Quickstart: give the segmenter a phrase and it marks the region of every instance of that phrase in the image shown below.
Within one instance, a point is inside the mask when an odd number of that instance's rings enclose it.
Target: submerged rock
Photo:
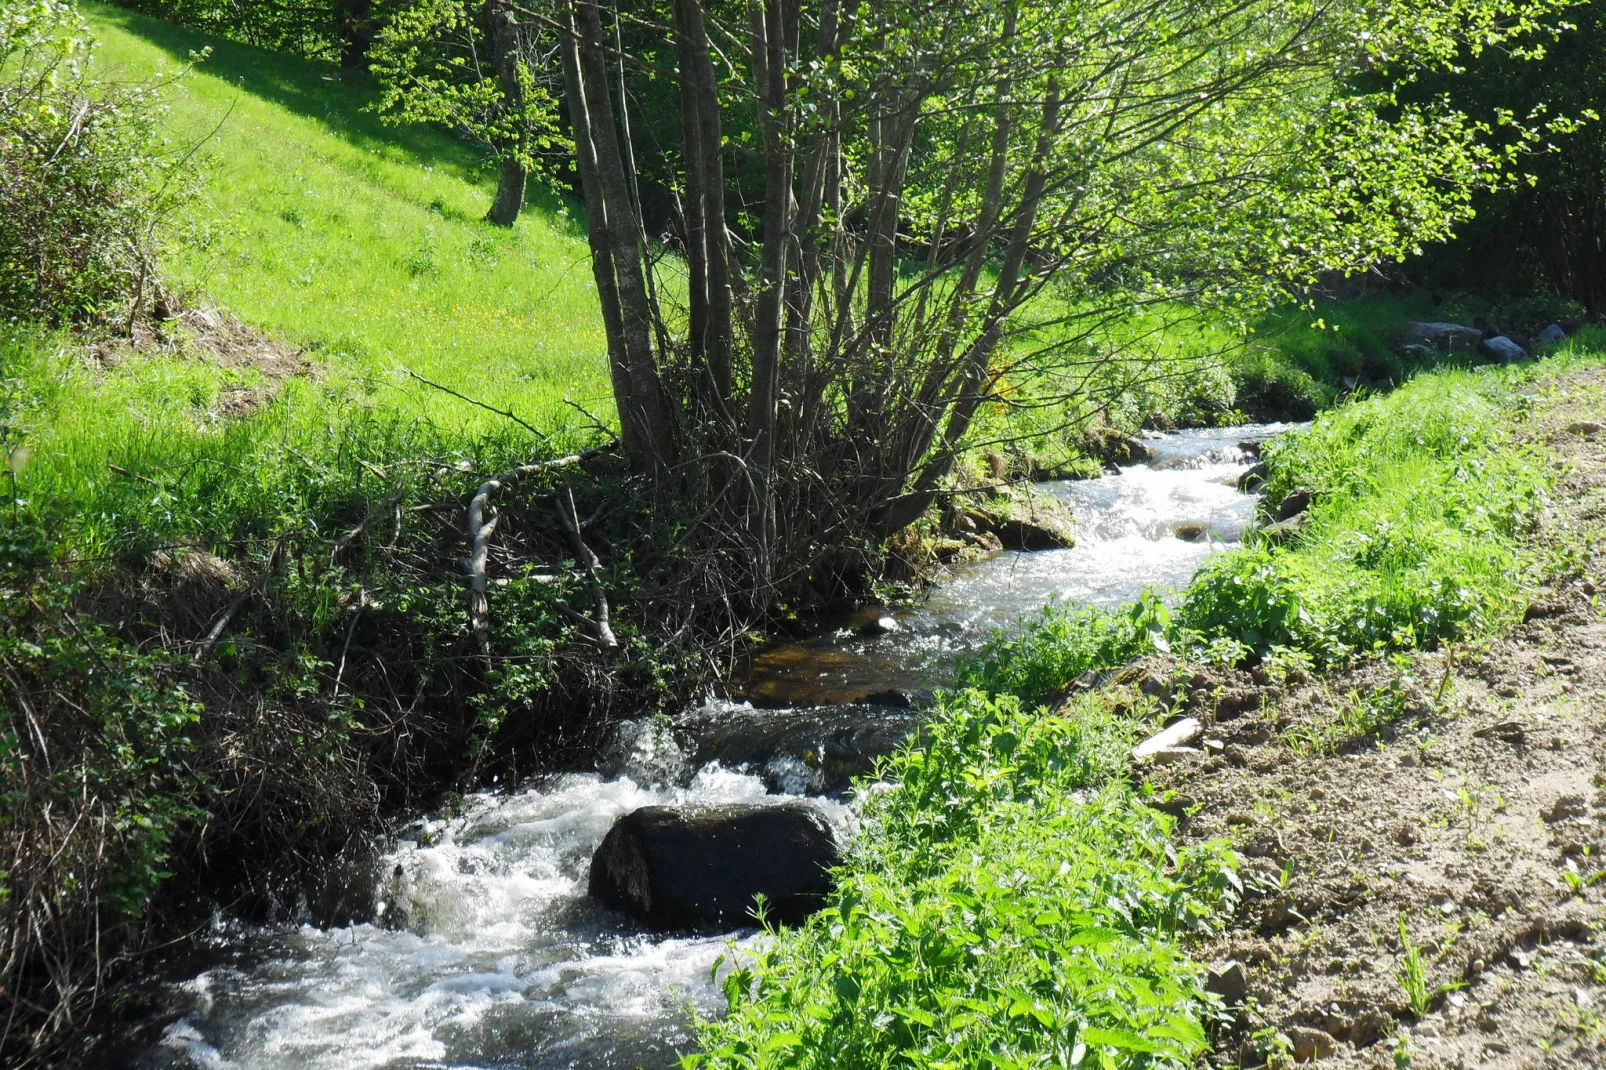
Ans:
[[[756,895],[765,895],[771,920],[796,925],[821,906],[831,887],[829,870],[841,861],[834,827],[817,808],[803,803],[772,806],[726,806],[699,810],[646,806],[618,819],[594,854],[589,873],[589,894],[603,905],[630,913],[651,926],[667,928],[738,928],[750,925]]]
[[[749,769],[764,779],[769,790],[795,794],[842,792],[856,777],[872,773],[877,759],[895,751],[919,725],[914,708],[924,696],[900,691],[895,702],[890,695],[869,696],[864,701],[801,709],[748,710],[737,713],[711,713],[684,719],[680,731],[691,737],[692,765],[698,768],[714,761],[729,769]]]

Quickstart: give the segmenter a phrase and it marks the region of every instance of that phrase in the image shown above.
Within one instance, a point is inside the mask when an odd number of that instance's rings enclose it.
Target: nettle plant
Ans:
[[[956,0],[870,5],[828,0],[756,0],[742,9],[690,0],[633,8],[628,21],[662,32],[676,68],[642,65],[677,91],[683,116],[674,257],[645,234],[618,74],[636,60],[617,48],[619,15],[586,1],[502,5],[556,30],[625,455],[658,491],[693,505],[708,573],[763,607],[836,548],[899,530],[927,510],[964,449],[978,445],[986,409],[1060,407],[1121,353],[1109,330],[1137,310],[1164,302],[1235,313],[1289,298],[1324,273],[1362,271],[1451,234],[1474,190],[1507,181],[1527,145],[1556,123],[1540,114],[1467,116],[1444,99],[1408,100],[1402,89],[1493,47],[1519,51],[1540,18],[1561,5],[1551,0],[1231,0]],[[762,191],[736,208],[730,172],[762,162]]]

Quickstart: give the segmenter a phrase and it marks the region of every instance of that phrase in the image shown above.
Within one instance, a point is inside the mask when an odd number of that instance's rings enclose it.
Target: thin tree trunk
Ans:
[[[485,4],[485,13],[499,86],[508,110],[516,114],[523,113],[525,102],[519,71],[520,57],[518,24],[513,13],[492,0]],[[499,146],[500,153],[498,188],[486,218],[497,226],[512,227],[523,207],[527,180],[526,171],[520,158],[525,148],[522,137],[510,144]]]
[[[524,203],[527,180],[526,171],[516,159],[504,158],[499,162],[499,183],[493,202],[485,218],[497,226],[512,227],[516,221]]]
[[[767,550],[775,541],[773,480],[782,334],[782,308],[791,232],[794,160],[785,110],[787,63],[796,29],[797,0],[751,0],[750,11],[754,78],[758,91],[766,166],[763,243],[759,260],[759,288],[756,296],[749,426],[753,443],[756,526],[759,545]]]
[[[605,238],[608,230],[607,206],[602,197],[596,148],[592,133],[592,120],[585,93],[579,55],[579,28],[571,10],[568,14],[566,31],[560,35],[560,53],[576,150],[576,161],[587,219],[588,241],[608,347],[611,384],[620,416],[621,443],[632,464],[640,467],[646,452],[646,434],[629,400],[634,390],[626,351],[611,243]]]
[[[609,252],[617,305],[618,349],[629,385],[624,395],[615,390],[621,423],[635,422],[639,449],[632,452],[632,462],[643,471],[659,473],[674,463],[674,432],[667,399],[658,376],[652,342],[653,317],[644,272],[642,231],[616,125],[599,16],[595,5],[587,0],[574,0],[575,23],[581,38],[575,59],[579,92],[589,117],[589,140],[594,158],[593,177],[605,214],[598,237]]]
[[[732,336],[731,248],[725,219],[722,129],[716,79],[701,0],[675,0],[677,54],[680,62],[684,136],[686,143],[688,262],[693,279],[691,337],[694,355],[703,361],[709,408],[729,423],[732,398],[731,342]]]

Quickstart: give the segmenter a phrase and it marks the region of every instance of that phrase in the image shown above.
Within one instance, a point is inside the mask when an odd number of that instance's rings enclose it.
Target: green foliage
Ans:
[[[701,1053],[684,1060],[691,1067],[1026,1067],[1030,1066],[1183,1067],[1206,1048],[1200,1013],[1211,1005],[1200,970],[1181,953],[1179,938],[1203,928],[1235,894],[1229,853],[1215,844],[1178,853],[1169,843],[1170,822],[1118,781],[1131,730],[1088,701],[1070,717],[1046,717],[1012,697],[968,691],[943,698],[927,731],[890,760],[883,772],[897,786],[873,798],[831,903],[800,929],[785,931],[723,979],[730,1015],[700,1024]]]
[[[1165,645],[1164,635],[1171,622],[1171,612],[1158,596],[1146,592],[1138,602],[1111,612],[1092,607],[1045,607],[1040,618],[1020,630],[992,636],[976,655],[962,659],[955,670],[960,685],[990,692],[1014,694],[1027,703],[1046,702],[1084,672],[1117,666],[1150,653]]]
[[[416,0],[396,10],[377,35],[371,54],[371,69],[382,89],[375,108],[391,122],[438,124],[482,144],[500,158],[512,159],[529,172],[547,170],[560,157],[573,151],[573,145],[559,133],[554,72],[541,63],[542,44],[535,24],[516,24],[511,33],[519,40],[514,58],[519,92],[512,98],[502,85],[483,3],[472,0]]]
[[[115,0],[122,6],[258,47],[279,50],[314,59],[360,58],[362,47],[371,33],[375,7],[388,7],[391,0],[302,0]]]
[[[1408,1005],[1415,1019],[1422,1020],[1427,1016],[1438,997],[1466,986],[1461,981],[1429,987],[1427,967],[1422,955],[1421,949],[1410,937],[1406,919],[1403,914],[1398,917],[1398,928],[1402,951],[1402,961],[1396,976],[1407,999]]]
[[[190,186],[175,148],[162,137],[164,77],[122,84],[98,76],[88,29],[71,4],[56,0],[30,0],[0,6],[0,187],[0,321],[33,318],[52,322],[85,321],[141,303],[155,287],[156,229],[183,199]]]

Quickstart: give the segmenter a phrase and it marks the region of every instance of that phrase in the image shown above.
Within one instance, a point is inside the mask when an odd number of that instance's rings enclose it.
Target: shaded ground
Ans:
[[[1547,577],[1521,625],[1500,641],[1319,680],[1233,673],[1180,681],[1192,712],[1206,722],[1204,749],[1152,771],[1188,842],[1229,835],[1244,855],[1245,903],[1228,929],[1195,950],[1220,973],[1217,984],[1239,1009],[1218,1031],[1215,1065],[1251,1067],[1317,1060],[1323,1067],[1502,1068],[1606,1066],[1606,622],[1595,587],[1606,572],[1606,442],[1595,422],[1606,414],[1606,372],[1596,369],[1570,374],[1537,398],[1521,433],[1548,448],[1564,469],[1540,538]],[[1128,670],[1128,679],[1147,690],[1178,685],[1174,671],[1153,664]],[[1407,964],[1413,947],[1422,968],[1416,985]]]

